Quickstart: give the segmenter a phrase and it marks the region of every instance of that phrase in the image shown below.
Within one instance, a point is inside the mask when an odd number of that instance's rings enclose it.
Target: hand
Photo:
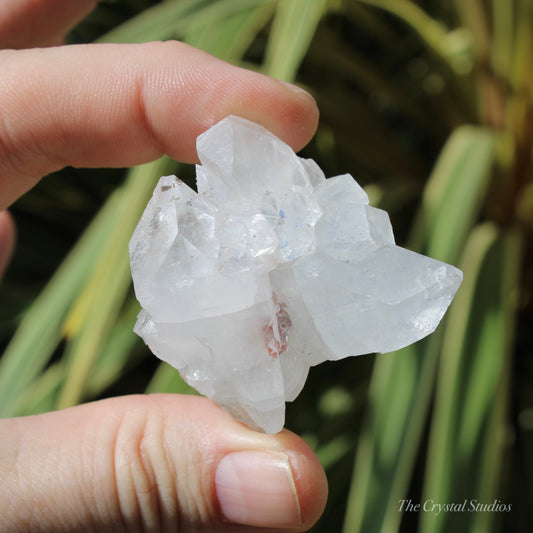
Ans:
[[[323,511],[327,492],[325,475],[317,458],[300,438],[285,430],[276,436],[252,432],[206,398],[172,395],[118,397],[40,416],[0,421],[0,513],[3,531],[200,531],[261,530],[273,528],[300,531],[309,528]],[[298,150],[309,140],[317,125],[317,109],[312,99],[303,91],[253,72],[236,68],[179,42],[134,45],[95,45],[0,51],[0,209],[4,209],[46,174],[64,166],[127,166],[149,161],[164,153],[188,163],[196,160],[194,143],[197,135],[230,113],[261,123]],[[94,5],[90,0],[0,0],[0,34],[7,39],[0,44],[17,48],[58,43],[63,32]],[[14,225],[6,212],[0,214],[0,270],[5,266],[14,240]]]

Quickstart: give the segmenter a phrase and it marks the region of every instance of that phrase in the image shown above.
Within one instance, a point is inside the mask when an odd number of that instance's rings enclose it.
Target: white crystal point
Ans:
[[[360,260],[350,261],[340,261],[320,252],[299,259],[293,267],[298,288],[320,336],[334,355],[332,359],[374,352],[390,352],[411,344],[430,334],[437,326],[461,282],[463,276],[459,270],[451,266],[393,245],[387,245],[374,248]]]
[[[279,432],[284,425],[285,402],[294,400],[302,388],[311,365],[364,353],[393,351],[423,338],[436,328],[461,283],[462,273],[456,268],[396,246],[388,213],[370,206],[367,195],[349,174],[327,179],[314,161],[297,157],[290,147],[259,125],[231,115],[198,137],[197,193],[172,175],[161,178],[130,242],[130,260],[136,295],[143,308],[134,328],[158,357],[176,367],[191,386],[224,406],[234,416],[251,427],[271,433]]]
[[[239,117],[232,116],[222,120],[197,138],[198,156],[206,172],[225,184],[227,189],[218,198],[224,201],[234,199],[246,198],[253,199],[263,194],[266,188],[281,193],[295,187],[300,187],[310,192],[314,183],[320,180],[315,167],[298,157],[289,146],[259,125]],[[198,191],[200,195],[207,193],[204,179],[198,185]],[[312,176],[308,174],[307,168],[311,169]],[[217,191],[216,186],[208,192]],[[209,177],[204,178],[209,182]]]

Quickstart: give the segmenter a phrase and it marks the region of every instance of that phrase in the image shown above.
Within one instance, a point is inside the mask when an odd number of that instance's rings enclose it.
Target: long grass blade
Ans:
[[[99,259],[84,289],[80,294],[66,321],[65,331],[69,340],[65,356],[68,362],[67,376],[58,401],[58,408],[74,405],[84,398],[87,380],[123,304],[125,296],[130,286],[128,243],[147,201],[150,197],[156,180],[162,175],[168,174],[169,169],[175,167],[175,163],[165,157],[156,161],[131,169],[125,184],[121,189],[120,202],[117,206],[110,227],[109,238],[99,252]]]
[[[264,69],[270,76],[287,81],[291,81],[295,79],[298,68],[308,49],[318,24],[325,11],[327,4],[327,0],[293,0],[289,1],[279,0],[267,48]]]
[[[124,370],[124,367],[131,361],[131,357],[136,346],[140,343],[140,339],[132,333],[140,307],[137,301],[132,299],[118,318],[106,340],[99,354],[88,378],[86,389],[86,393],[88,397],[92,398],[100,394],[108,387],[118,380]]]
[[[413,234],[410,245],[416,249],[423,250],[436,259],[451,262],[457,261],[462,247],[486,196],[496,140],[494,133],[489,130],[472,126],[463,126],[456,129],[445,146],[424,192],[422,207],[415,222]]]
[[[404,498],[410,481],[419,444],[431,400],[443,329],[443,324],[431,336],[394,354],[377,357],[371,382],[368,413],[363,427],[357,452],[344,529],[345,533],[375,531],[394,532],[398,530],[402,515],[399,511],[399,501]],[[450,263],[456,263],[462,244],[461,239],[466,238],[475,220],[490,174],[491,151],[486,149],[488,133],[482,129],[457,130],[447,142],[427,185],[418,222],[422,221],[424,228],[416,228],[413,240],[418,250]],[[472,153],[482,153],[485,157],[474,157],[476,166],[464,163]],[[467,213],[457,212],[457,200],[465,201],[461,204]]]
[[[99,249],[106,242],[119,200],[118,193],[114,193],[109,199],[78,242],[64,261],[48,284],[26,313],[13,338],[0,359],[0,417],[14,416],[17,412],[18,401],[34,380],[46,366],[62,339],[62,324],[70,307],[96,263]]]
[[[191,45],[206,51],[224,60],[236,63],[240,61],[258,33],[272,17],[276,4],[275,0],[240,0],[236,2],[228,3],[224,2],[215,4],[210,8],[197,15],[188,27],[183,39]]]
[[[57,362],[48,367],[32,384],[32,385],[21,398],[17,410],[14,414],[16,416],[24,416],[38,414],[45,412],[52,411],[55,406],[58,392],[65,378],[65,365],[61,362]]]
[[[174,38],[180,33],[185,30],[192,17],[199,11],[212,4],[215,0],[166,0],[142,12],[138,15],[110,31],[98,39],[97,42],[108,43],[137,43]]]
[[[450,315],[443,344],[434,417],[432,426],[423,499],[441,502],[468,502],[468,511],[472,502],[492,504],[495,499],[503,442],[505,408],[508,394],[511,342],[516,306],[516,296],[521,250],[519,237],[513,232],[502,233],[488,222],[473,232],[466,247],[462,264],[465,275],[465,284]],[[454,530],[475,531],[490,530],[489,523],[495,513],[422,513],[421,518],[421,533],[433,533]]]
[[[513,62],[514,28],[514,21],[515,17],[514,8],[514,2],[501,2],[501,0],[492,0],[492,9],[494,29],[494,36],[491,43],[491,59],[494,70],[500,78],[508,83],[510,82],[510,75],[509,68]]]

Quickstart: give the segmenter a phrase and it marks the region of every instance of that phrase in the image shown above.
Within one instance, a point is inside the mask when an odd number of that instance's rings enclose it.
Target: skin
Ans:
[[[306,145],[316,129],[318,114],[313,98],[299,89],[258,74],[235,67],[179,42],[132,45],[93,45],[52,47],[70,27],[87,14],[96,2],[79,0],[0,0],[0,127],[0,276],[7,264],[15,242],[15,225],[5,209],[43,176],[67,165],[89,167],[122,167],[147,162],[164,153],[184,162],[196,162],[195,137],[228,114],[236,114],[263,124],[297,150]],[[250,430],[205,398],[171,395],[152,395],[115,398],[43,415],[0,421],[0,513],[3,531],[263,531],[259,528],[234,526],[223,518],[214,488],[214,471],[221,458],[235,451],[252,450],[282,454],[289,459],[301,514],[301,523],[282,530],[304,531],[313,525],[323,511],[327,495],[327,483],[320,462],[301,438],[285,430],[276,435],[265,435]]]

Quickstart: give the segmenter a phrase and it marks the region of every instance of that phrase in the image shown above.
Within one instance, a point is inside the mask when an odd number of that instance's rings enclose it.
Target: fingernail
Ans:
[[[235,524],[262,527],[277,528],[298,527],[301,523],[301,513],[296,489],[289,461],[287,455],[266,452],[252,451],[242,451],[232,453],[224,457],[218,465],[215,474],[215,489],[221,511],[224,517],[229,521]]]
[[[316,102],[314,98],[309,92],[302,88],[294,84],[288,82],[282,81],[281,82],[282,84],[289,89],[294,93],[306,97],[314,102]]]

